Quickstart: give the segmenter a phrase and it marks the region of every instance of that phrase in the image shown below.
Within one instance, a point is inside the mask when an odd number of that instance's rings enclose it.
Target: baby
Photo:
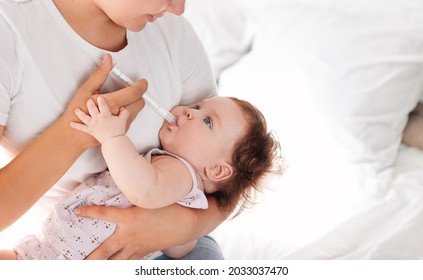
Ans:
[[[279,144],[268,130],[263,116],[251,103],[230,97],[215,97],[201,101],[195,107],[177,106],[170,111],[176,118],[176,123],[165,121],[158,135],[163,149],[153,149],[145,155],[139,155],[129,138],[125,135],[128,116],[126,109],[122,108],[118,115],[112,115],[104,98],[100,96],[97,100],[98,108],[92,99],[87,104],[89,115],[78,109],[74,112],[83,123],[70,123],[72,127],[92,135],[100,142],[102,153],[109,169],[86,180],[55,207],[43,226],[43,236],[28,236],[12,251],[0,251],[0,259],[84,259],[95,249],[112,235],[117,225],[105,221],[77,216],[73,212],[79,205],[105,205],[119,207],[130,207],[134,205],[146,208],[159,208],[175,203],[188,207],[203,209],[208,208],[207,196],[214,196],[221,210],[232,211],[237,205],[241,211],[248,202],[252,191],[261,188],[265,176],[275,172],[280,174],[282,170]],[[194,248],[196,240],[184,245],[166,249],[162,252],[172,258],[182,257]]]

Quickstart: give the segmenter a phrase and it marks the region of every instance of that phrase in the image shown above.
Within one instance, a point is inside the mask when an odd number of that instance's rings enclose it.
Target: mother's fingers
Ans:
[[[103,62],[90,76],[88,80],[84,83],[82,87],[83,87],[89,92],[94,93],[98,93],[103,85],[107,79],[113,67],[112,60],[112,58],[110,54],[106,54],[104,58],[103,57]]]
[[[110,260],[138,260],[142,258],[144,256],[139,256],[139,254],[132,252],[133,250],[133,248],[129,249],[127,245],[120,250],[115,253],[108,258]]]
[[[138,81],[133,85],[125,88],[120,91],[130,91],[130,94],[117,94],[117,95],[116,99],[121,103],[127,105],[132,103],[142,98],[143,94],[147,91],[148,87],[148,83],[146,79],[142,79]]]
[[[112,258],[116,253],[120,251],[123,246],[121,238],[117,237],[113,235],[101,245],[89,255],[86,259],[89,260],[99,260],[112,259]]]
[[[74,212],[76,215],[84,217],[88,217],[98,219],[116,223],[115,222],[119,216],[120,212],[121,209],[118,209],[113,207],[99,206],[90,205],[88,206],[81,206],[75,209]]]
[[[146,91],[148,87],[147,81],[143,79],[139,81],[130,87],[126,87],[114,92],[103,94],[100,96],[104,97],[109,107],[112,114],[117,115],[121,107],[125,107],[135,102],[139,105],[141,104],[144,105],[143,101],[140,102],[139,100],[143,100],[142,97]]]
[[[129,120],[127,123],[127,129],[128,129],[130,125],[140,111],[144,106],[145,104],[144,99],[140,99],[130,104],[125,107],[129,114],[128,119]]]
[[[94,218],[108,221],[116,224],[116,229],[109,239],[102,244],[101,246],[91,253],[87,259],[139,259],[156,249],[153,247],[149,246],[153,239],[148,238],[149,242],[146,243],[142,235],[139,236],[140,231],[144,232],[143,228],[138,223],[134,224],[134,222],[145,220],[141,218],[144,210],[137,207],[125,208],[124,209],[104,206],[81,206],[74,210],[74,213],[80,216]]]
[[[103,220],[115,223],[116,217],[119,211],[113,207],[97,206],[91,205],[89,206],[81,206],[75,209],[74,212],[76,214],[83,217],[89,217]],[[107,259],[113,255],[120,250],[121,250],[124,245],[121,243],[126,239],[119,237],[114,234],[99,247],[90,254],[86,259]]]

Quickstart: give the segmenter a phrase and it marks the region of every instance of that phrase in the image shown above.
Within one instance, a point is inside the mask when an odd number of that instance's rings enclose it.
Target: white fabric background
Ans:
[[[349,258],[422,259],[423,249],[421,245],[423,188],[422,151],[400,145],[401,133],[409,113],[421,95],[423,79],[423,1],[364,1],[340,0],[336,1],[276,0],[259,1],[249,0],[195,0],[187,3],[187,17],[198,31],[208,51],[218,79],[221,95],[232,95],[250,100],[263,110],[271,128],[278,132],[289,169],[284,176],[269,183],[271,188],[259,196],[259,204],[231,221],[227,221],[213,233],[229,259],[320,259]]]

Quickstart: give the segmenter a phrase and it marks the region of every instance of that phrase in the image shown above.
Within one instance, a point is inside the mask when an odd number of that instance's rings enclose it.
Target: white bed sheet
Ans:
[[[314,187],[301,185],[307,180],[288,175],[278,182],[282,189],[271,194],[261,203],[232,221],[228,221],[215,231],[213,235],[222,247],[226,258],[231,259],[423,259],[423,152],[408,147],[402,146],[395,164],[395,174],[390,189],[383,198],[352,203],[347,194],[341,195],[325,188],[319,182],[315,181],[318,191],[309,191]],[[286,190],[294,186],[299,188],[294,191]],[[339,184],[339,188],[343,188],[343,184]]]

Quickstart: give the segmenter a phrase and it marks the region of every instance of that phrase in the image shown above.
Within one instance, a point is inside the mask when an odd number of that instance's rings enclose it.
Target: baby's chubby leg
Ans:
[[[423,103],[418,103],[415,109],[410,113],[409,117],[408,122],[403,132],[402,142],[409,146],[418,148],[423,150]]]

